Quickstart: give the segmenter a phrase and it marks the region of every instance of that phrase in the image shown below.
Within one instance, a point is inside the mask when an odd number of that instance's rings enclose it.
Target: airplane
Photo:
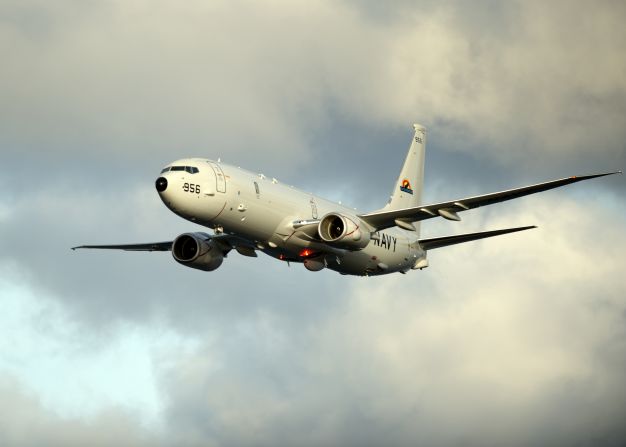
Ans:
[[[430,250],[535,228],[527,226],[432,238],[420,239],[420,222],[432,218],[460,221],[459,213],[476,208],[509,200],[594,178],[617,174],[621,171],[593,175],[575,176],[493,193],[430,204],[422,203],[426,134],[425,126],[414,124],[414,134],[403,166],[388,202],[381,210],[363,213],[281,183],[274,179],[217,161],[200,158],[188,158],[174,161],[163,168],[154,185],[164,205],[180,217],[213,230],[212,234],[195,232],[181,234],[172,241],[116,245],[82,245],[71,249],[117,249],[129,251],[171,251],[173,258],[184,266],[205,271],[215,271],[232,250],[249,257],[256,257],[259,251],[287,263],[300,263],[311,272],[327,268],[345,275],[374,276],[421,269],[428,266],[427,254]]]

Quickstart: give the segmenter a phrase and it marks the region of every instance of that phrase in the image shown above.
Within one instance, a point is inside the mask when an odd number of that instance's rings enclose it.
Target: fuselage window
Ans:
[[[260,195],[260,191],[258,183],[255,180],[254,184],[257,197]]]

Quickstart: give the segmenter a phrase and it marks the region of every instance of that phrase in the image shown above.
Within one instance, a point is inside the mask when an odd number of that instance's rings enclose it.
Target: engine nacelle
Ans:
[[[358,218],[335,213],[329,213],[322,218],[318,226],[318,233],[321,239],[325,242],[352,250],[360,250],[366,247],[370,241],[370,235],[369,231],[362,231],[360,227]]]
[[[185,266],[206,271],[212,271],[218,268],[223,262],[224,255],[220,247],[205,233],[186,233],[177,237],[172,244],[172,255],[176,261]]]

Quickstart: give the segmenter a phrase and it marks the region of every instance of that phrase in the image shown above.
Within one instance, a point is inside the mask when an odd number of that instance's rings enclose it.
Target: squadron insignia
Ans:
[[[408,179],[404,179],[402,182],[402,184],[400,186],[400,190],[407,193],[412,194],[413,194],[413,189],[412,191],[411,185]]]

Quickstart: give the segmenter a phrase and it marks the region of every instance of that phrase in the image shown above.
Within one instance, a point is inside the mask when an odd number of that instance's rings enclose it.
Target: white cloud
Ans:
[[[167,365],[167,357],[173,352],[181,353],[194,347],[193,339],[183,339],[171,330],[159,323],[143,326],[118,323],[101,331],[96,331],[73,319],[71,314],[57,302],[35,295],[26,287],[3,281],[0,285],[4,311],[0,317],[1,332],[0,343],[0,375],[18,378],[21,387],[34,393],[45,409],[61,418],[89,421],[111,408],[122,408],[135,414],[143,423],[158,428],[163,404],[155,379],[158,370]]]
[[[123,409],[113,408],[98,414],[95,418],[89,421],[78,419],[63,418],[41,406],[36,397],[20,388],[20,384],[3,375],[0,379],[0,404],[3,416],[0,422],[0,444],[8,446],[82,446],[86,445],[97,446],[117,445],[132,446],[155,445],[154,438],[147,433],[141,431],[135,419]]]

